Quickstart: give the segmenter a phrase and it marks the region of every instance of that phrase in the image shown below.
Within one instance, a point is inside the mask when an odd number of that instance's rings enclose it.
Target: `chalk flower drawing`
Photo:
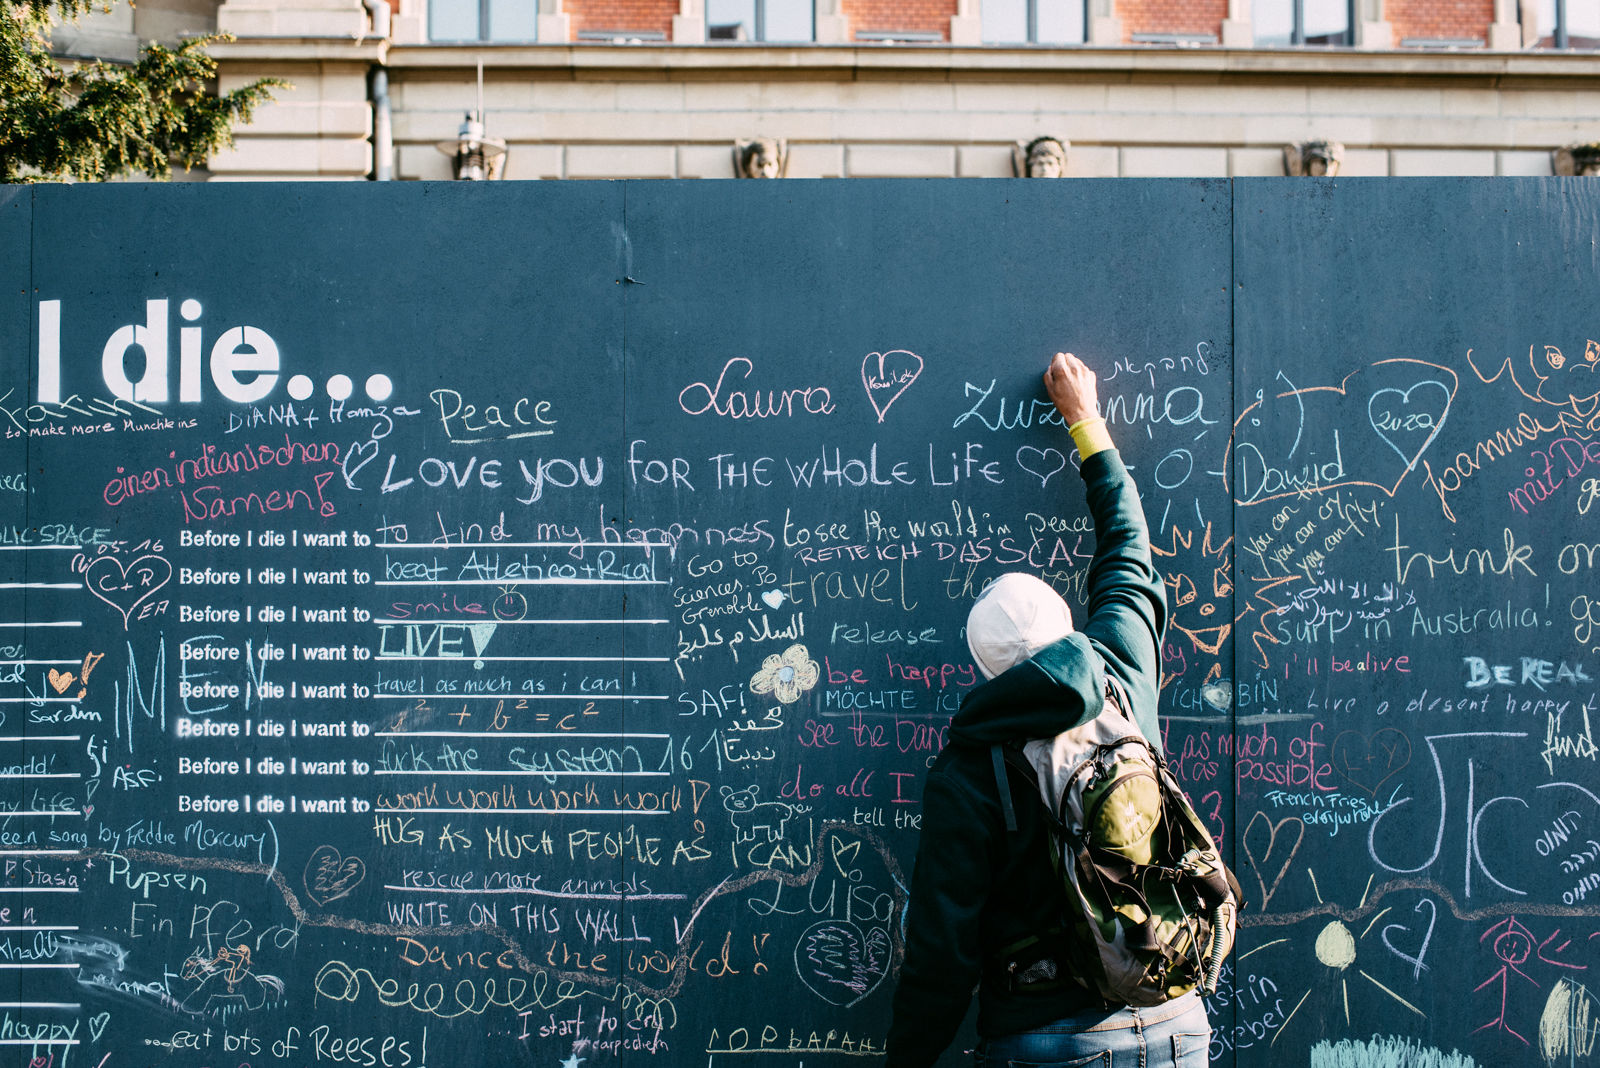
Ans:
[[[780,653],[766,657],[761,667],[751,679],[750,690],[757,694],[773,693],[782,704],[793,704],[801,695],[814,687],[820,678],[820,667],[811,659],[805,645],[796,643]]]

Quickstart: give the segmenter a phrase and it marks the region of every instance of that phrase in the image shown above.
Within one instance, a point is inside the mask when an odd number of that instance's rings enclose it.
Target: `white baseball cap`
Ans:
[[[1024,573],[1006,573],[984,589],[969,612],[966,629],[968,647],[974,660],[986,679],[993,678],[1074,631],[1070,607],[1052,587],[1035,576]]]

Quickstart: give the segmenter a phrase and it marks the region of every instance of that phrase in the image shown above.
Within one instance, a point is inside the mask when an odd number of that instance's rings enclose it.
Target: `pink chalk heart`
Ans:
[[[922,372],[924,361],[920,356],[906,350],[892,350],[884,353],[872,352],[864,358],[861,370],[862,381],[868,396],[877,414],[878,422],[882,423],[890,407],[903,394]]]
[[[803,933],[795,948],[795,965],[799,977],[806,987],[825,1001],[841,1007],[853,1006],[873,992],[888,972],[891,946],[888,932],[878,927],[863,928],[852,921],[829,920],[814,924]]]
[[[127,629],[131,615],[139,606],[154,597],[156,593],[170,581],[172,573],[171,564],[161,556],[148,554],[137,557],[125,565],[114,556],[102,555],[90,562],[84,571],[84,581],[90,593],[120,611]]]

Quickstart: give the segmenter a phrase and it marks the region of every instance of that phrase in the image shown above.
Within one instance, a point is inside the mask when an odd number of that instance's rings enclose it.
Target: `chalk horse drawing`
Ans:
[[[181,970],[181,978],[197,983],[182,1003],[183,1010],[198,1015],[211,1015],[231,1009],[257,1010],[281,997],[286,985],[276,976],[255,974],[251,969],[252,961],[250,947],[242,943],[235,947],[222,946],[213,957],[207,958],[199,948],[185,960]]]

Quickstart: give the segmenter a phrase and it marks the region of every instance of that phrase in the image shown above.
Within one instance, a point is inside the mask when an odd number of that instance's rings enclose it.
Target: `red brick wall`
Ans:
[[[1122,22],[1124,43],[1131,43],[1133,33],[1206,34],[1220,39],[1222,21],[1227,16],[1228,0],[1116,0],[1114,13]]]
[[[670,40],[672,17],[679,12],[679,0],[566,0],[562,7],[571,18],[571,31],[574,42],[581,31],[596,30],[661,31]]]
[[[1487,38],[1489,24],[1493,21],[1493,0],[1385,0],[1385,15],[1392,25],[1396,45],[1406,38],[1472,38],[1483,40]]]
[[[937,32],[947,41],[949,33],[949,18],[957,12],[956,0],[843,0],[842,13],[848,17],[852,35],[857,31],[884,31]]]

